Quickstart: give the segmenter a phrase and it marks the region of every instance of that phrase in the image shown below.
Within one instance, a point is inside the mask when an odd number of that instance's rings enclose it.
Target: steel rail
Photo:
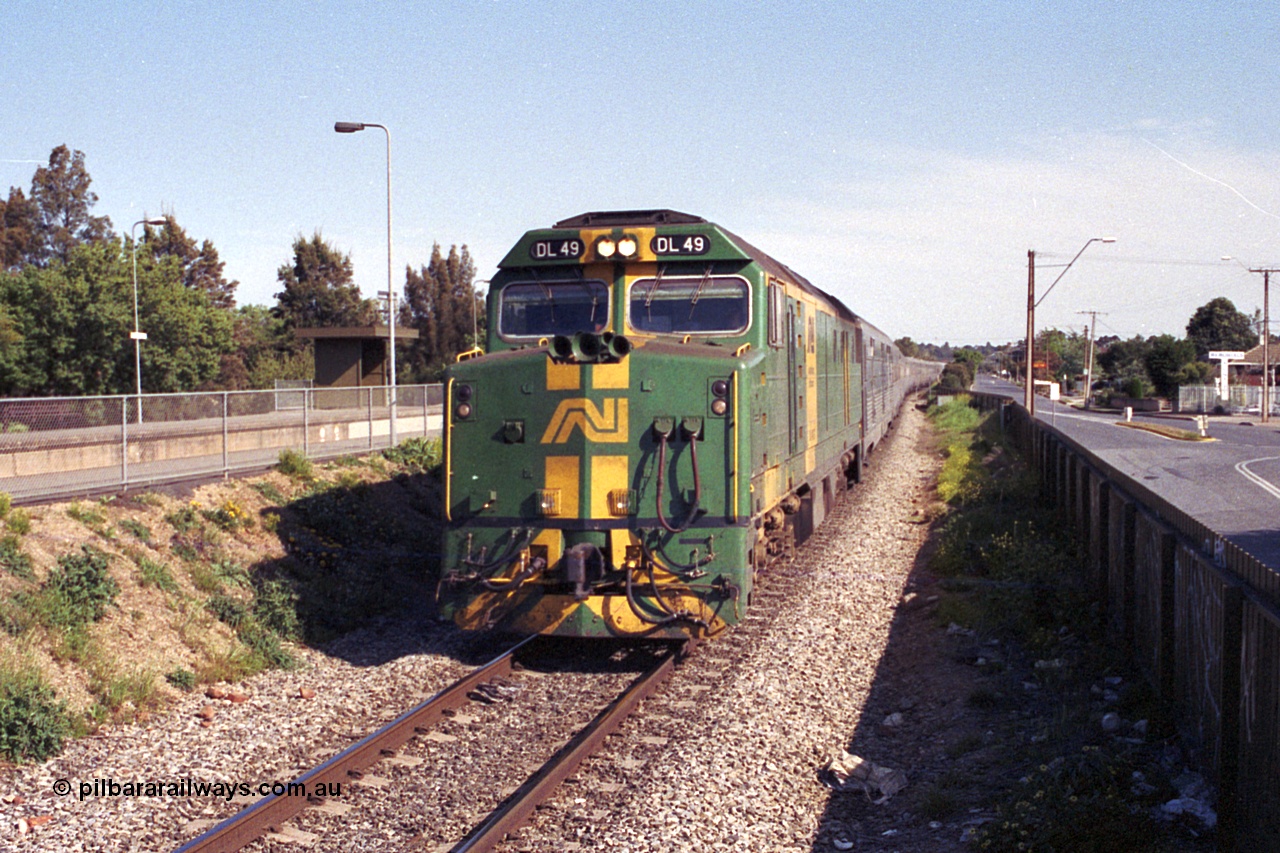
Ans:
[[[504,802],[486,821],[473,830],[464,840],[451,849],[451,853],[484,853],[494,848],[531,815],[537,806],[548,798],[560,784],[574,773],[581,761],[596,751],[633,711],[639,703],[653,694],[672,673],[677,663],[693,651],[696,641],[687,639],[660,660],[654,667],[637,677],[623,694],[617,697]]]
[[[482,682],[511,674],[514,654],[533,641],[537,636],[526,639],[350,747],[294,780],[294,784],[303,784],[308,792],[318,783],[339,782],[385,757],[386,752],[398,748],[424,728],[438,722],[446,711],[460,707],[468,702],[467,694]],[[232,853],[277,827],[310,805],[310,797],[285,797],[272,795],[262,799],[177,849],[176,853]]]

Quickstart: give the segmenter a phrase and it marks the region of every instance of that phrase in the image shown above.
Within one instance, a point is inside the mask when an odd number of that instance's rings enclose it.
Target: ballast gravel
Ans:
[[[824,763],[842,750],[858,751],[857,733],[878,720],[864,719],[868,697],[885,674],[880,665],[896,612],[929,526],[921,522],[939,462],[921,440],[927,425],[921,412],[907,405],[892,436],[876,452],[870,478],[851,492],[791,563],[780,567],[742,629],[704,646],[598,755],[590,758],[528,825],[505,843],[505,851],[617,850],[634,851],[803,851],[865,848],[857,828],[833,816],[832,798],[863,795],[831,792],[819,778]],[[186,795],[111,795],[111,784],[284,783],[367,734],[463,674],[473,662],[464,651],[472,641],[422,615],[380,622],[321,651],[301,649],[302,670],[267,673],[226,689],[240,701],[194,694],[145,724],[115,726],[69,744],[63,754],[42,764],[0,768],[0,850],[145,851],[173,849],[257,798]],[[290,822],[283,833],[249,848],[279,850],[449,849],[448,838],[432,835],[444,818],[427,818],[423,798],[442,791],[444,767],[474,763],[473,794],[454,786],[434,808],[460,819],[514,785],[546,756],[507,755],[511,779],[494,780],[486,762],[505,753],[501,734],[466,736],[502,708],[479,707],[431,736],[418,737],[396,758],[371,767],[364,792],[380,802],[370,812],[335,800]],[[572,695],[556,695],[550,675],[525,679],[525,691],[550,691],[537,704],[565,703],[565,724],[581,725]],[[892,753],[862,756],[890,768],[900,761]],[[877,839],[873,849],[896,849],[891,838]],[[330,836],[329,830],[346,824],[359,831]],[[551,742],[573,732],[547,729]]]

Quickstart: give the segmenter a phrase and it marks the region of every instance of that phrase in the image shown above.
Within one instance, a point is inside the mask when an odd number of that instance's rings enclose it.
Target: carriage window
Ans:
[[[741,333],[749,324],[749,286],[741,277],[718,277],[708,275],[661,277],[638,280],[631,286],[629,314],[631,326],[638,330],[657,333],[701,334],[720,333]]]
[[[607,328],[609,309],[608,288],[601,280],[515,282],[504,287],[500,295],[499,330],[504,337],[544,337],[558,334],[571,335],[577,332],[599,332]]]

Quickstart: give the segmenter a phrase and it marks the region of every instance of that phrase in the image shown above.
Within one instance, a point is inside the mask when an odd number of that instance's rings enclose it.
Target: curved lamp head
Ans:
[[[354,122],[335,122],[334,128],[335,132],[342,133],[352,133],[364,130],[366,126],[364,123]]]

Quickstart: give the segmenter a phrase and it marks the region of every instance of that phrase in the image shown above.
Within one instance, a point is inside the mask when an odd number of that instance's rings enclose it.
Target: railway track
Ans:
[[[478,853],[492,849],[514,830],[618,728],[627,717],[669,677],[678,663],[692,651],[693,642],[667,644],[655,657],[655,661],[508,797],[488,816],[451,849],[457,853]],[[458,709],[473,702],[491,703],[510,690],[518,654],[527,653],[540,638],[527,638],[360,741],[294,780],[295,790],[310,791],[360,779],[367,768],[393,755],[410,740],[426,733]],[[257,802],[180,847],[176,853],[213,853],[217,851],[236,851],[280,828],[308,807],[323,804],[321,797],[272,795]]]

